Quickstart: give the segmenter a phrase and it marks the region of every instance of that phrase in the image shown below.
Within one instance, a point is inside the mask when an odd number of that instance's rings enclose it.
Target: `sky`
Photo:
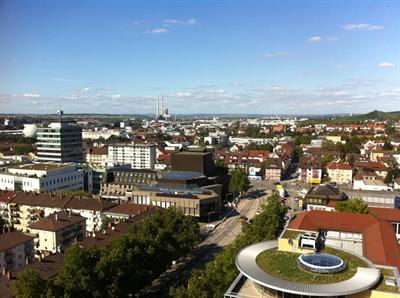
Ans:
[[[0,113],[55,113],[61,103],[64,113],[116,113],[133,114],[154,113],[156,109],[156,96],[163,96],[165,105],[172,114],[208,113],[237,114],[298,114],[363,113],[375,110],[389,111],[400,110],[400,1],[318,1],[182,1],[106,1],[0,0]]]

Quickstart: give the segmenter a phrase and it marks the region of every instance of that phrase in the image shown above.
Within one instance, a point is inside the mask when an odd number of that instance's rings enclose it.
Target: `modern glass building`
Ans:
[[[59,163],[70,162],[74,162],[78,163],[84,161],[82,142],[82,129],[77,124],[60,119],[59,122],[52,123],[47,127],[39,128],[37,132],[37,151],[38,161],[43,162],[55,162]]]

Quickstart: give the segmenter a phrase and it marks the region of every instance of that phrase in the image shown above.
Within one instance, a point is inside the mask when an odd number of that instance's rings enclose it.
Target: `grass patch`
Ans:
[[[341,258],[347,265],[345,270],[341,272],[329,274],[318,274],[305,271],[297,266],[297,259],[300,254],[280,251],[273,249],[267,250],[258,255],[256,259],[258,266],[267,273],[282,279],[294,282],[313,283],[317,284],[330,283],[334,283],[349,279],[356,274],[357,267],[368,267],[368,265],[361,259],[351,254],[328,247],[322,252],[335,255]]]

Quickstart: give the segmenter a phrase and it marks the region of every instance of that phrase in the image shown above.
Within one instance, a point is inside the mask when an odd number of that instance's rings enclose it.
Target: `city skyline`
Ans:
[[[209,1],[188,3],[159,1],[141,2],[115,1],[89,1],[72,3],[68,1],[1,1],[0,7],[0,108],[2,113],[54,113],[60,102],[67,113],[114,113],[135,114],[154,113],[156,96],[163,96],[165,105],[174,114],[206,113],[227,114],[295,114],[364,113],[375,109],[386,111],[400,110],[400,19],[400,3],[395,1],[332,1],[323,3],[316,1],[248,2]]]

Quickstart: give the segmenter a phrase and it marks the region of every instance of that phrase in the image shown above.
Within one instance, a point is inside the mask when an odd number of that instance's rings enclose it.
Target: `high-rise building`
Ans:
[[[60,119],[59,122],[52,123],[47,127],[38,128],[37,137],[38,161],[45,162],[55,162],[59,163],[72,162],[83,162],[84,158],[82,144],[82,128],[77,125],[77,124]]]
[[[141,169],[154,169],[154,165],[156,160],[156,144],[116,144],[108,146],[108,156],[109,162],[116,164],[130,164],[132,168]]]

